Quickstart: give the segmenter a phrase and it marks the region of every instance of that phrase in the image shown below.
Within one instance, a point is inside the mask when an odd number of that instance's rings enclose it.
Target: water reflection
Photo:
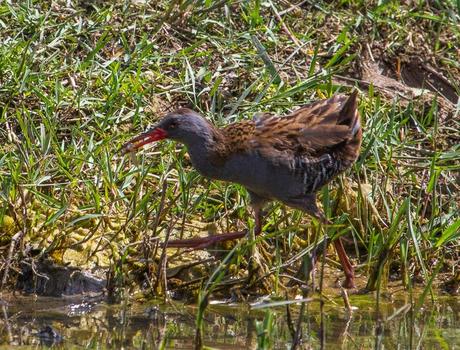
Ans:
[[[111,348],[122,349],[194,349],[196,307],[174,303],[166,305],[144,304],[109,305],[100,301],[88,299],[72,300],[15,296],[7,295],[0,304],[1,312],[0,331],[0,349],[16,346],[37,348],[51,346],[56,349],[107,349]],[[342,349],[410,349],[414,348],[435,349],[460,349],[460,304],[458,299],[440,297],[434,304],[429,302],[415,314],[406,299],[382,300],[379,306],[380,313],[376,316],[376,300],[371,296],[351,296],[351,304],[359,308],[351,314],[344,309],[340,300],[330,300],[324,307],[325,348],[338,347]],[[251,309],[248,305],[211,305],[206,314],[204,327],[204,344],[219,349],[254,349],[262,347],[281,349],[289,348],[297,325],[300,309],[299,305],[290,305],[290,311],[293,329],[288,326],[286,307]],[[320,349],[320,321],[319,302],[314,300],[306,304],[301,323],[302,349]]]

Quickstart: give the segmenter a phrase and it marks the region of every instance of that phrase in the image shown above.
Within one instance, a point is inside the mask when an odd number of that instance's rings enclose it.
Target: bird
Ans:
[[[331,224],[317,204],[317,192],[338,175],[348,169],[358,159],[362,138],[362,131],[358,109],[358,91],[354,90],[349,96],[338,94],[305,105],[284,116],[268,113],[257,113],[252,120],[243,120],[218,128],[198,113],[188,108],[180,108],[167,114],[152,128],[124,144],[122,148],[124,153],[136,151],[147,144],[165,139],[169,139],[184,144],[188,151],[192,166],[204,177],[240,184],[247,189],[255,219],[254,236],[262,233],[263,209],[270,201],[278,201],[289,207],[300,210],[315,218],[322,224]],[[248,231],[241,231],[213,236],[169,241],[167,247],[186,247],[202,249],[221,241],[237,239],[243,237]],[[346,253],[340,238],[336,238],[334,245],[345,274],[344,288],[354,288],[354,269]]]

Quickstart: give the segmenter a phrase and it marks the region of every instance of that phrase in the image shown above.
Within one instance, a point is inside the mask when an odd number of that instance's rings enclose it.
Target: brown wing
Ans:
[[[225,159],[230,154],[240,152],[257,152],[262,156],[274,161],[292,164],[295,158],[319,158],[336,145],[352,137],[359,124],[356,111],[356,98],[358,94],[354,93],[349,97],[338,95],[328,99],[322,100],[306,105],[283,117],[265,113],[256,115],[253,121],[243,121],[229,125],[221,130],[221,134],[225,141],[219,144],[226,145],[217,151],[221,159]]]
[[[357,117],[356,108],[356,92],[349,97],[338,95],[331,98],[315,102],[302,107],[284,117],[267,117],[257,124],[252,141],[252,145],[260,150],[265,155],[281,152],[290,156],[320,156],[330,148],[352,137],[354,132]]]

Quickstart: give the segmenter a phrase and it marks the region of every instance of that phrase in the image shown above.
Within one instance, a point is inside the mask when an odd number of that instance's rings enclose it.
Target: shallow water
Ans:
[[[196,307],[177,303],[157,304],[153,302],[124,305],[109,305],[104,302],[87,299],[66,299],[4,295],[0,301],[1,316],[0,323],[0,349],[36,349],[52,347],[58,349],[194,349]],[[321,347],[321,319],[323,320],[324,338],[324,348],[361,349],[460,349],[460,300],[456,298],[440,297],[433,303],[429,300],[417,313],[411,312],[410,301],[407,297],[382,297],[379,306],[380,311],[376,313],[376,298],[372,295],[352,295],[349,300],[356,309],[350,314],[344,308],[341,298],[326,299],[321,314],[319,300],[315,298],[307,303],[301,325],[303,336],[302,349],[316,349]],[[254,349],[262,347],[277,349],[286,349],[290,347],[292,337],[288,327],[286,306],[266,307],[260,303],[252,306],[245,304],[211,304],[206,313],[204,325],[204,345],[218,349]],[[289,307],[295,329],[297,323],[300,307],[294,304]],[[47,326],[58,334],[53,335],[44,331]]]

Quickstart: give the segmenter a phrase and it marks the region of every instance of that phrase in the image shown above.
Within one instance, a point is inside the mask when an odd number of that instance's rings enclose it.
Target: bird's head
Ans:
[[[210,133],[213,127],[209,122],[200,115],[192,110],[185,108],[181,108],[165,116],[155,125],[151,129],[132,139],[123,146],[123,152],[128,152],[135,151],[144,145],[164,139],[171,139],[186,144],[197,141],[198,138],[205,138],[210,135]]]

